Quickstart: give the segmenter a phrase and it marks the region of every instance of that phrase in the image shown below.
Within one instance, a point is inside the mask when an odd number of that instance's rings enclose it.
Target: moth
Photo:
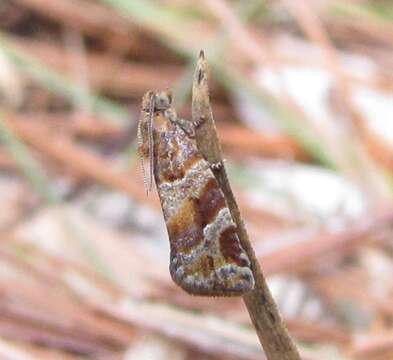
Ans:
[[[254,281],[249,259],[241,245],[236,230],[236,226],[233,220],[223,193],[209,164],[199,152],[196,144],[194,127],[191,122],[178,118],[172,106],[172,95],[168,92],[149,92],[144,95],[142,103],[142,111],[138,129],[139,148],[142,158],[148,156],[150,160],[150,176],[148,185],[151,190],[153,175],[155,181],[170,241],[170,273],[173,281],[190,294],[209,296],[232,296],[241,295],[253,289]]]

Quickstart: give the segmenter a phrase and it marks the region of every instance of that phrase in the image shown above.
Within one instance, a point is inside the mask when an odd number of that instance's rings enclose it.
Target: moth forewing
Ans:
[[[142,140],[148,143],[149,154],[153,156],[153,172],[169,236],[171,252],[170,261],[170,272],[174,281],[186,291],[194,295],[217,296],[227,296],[242,295],[254,288],[254,280],[249,260],[240,243],[233,220],[223,193],[208,163],[200,153],[187,121],[178,119],[175,111],[171,106],[171,94],[164,92],[149,94],[150,103],[154,104],[150,113],[151,139],[146,133],[145,125],[141,124]],[[143,107],[149,103],[144,96]],[[150,121],[142,116],[142,122]]]

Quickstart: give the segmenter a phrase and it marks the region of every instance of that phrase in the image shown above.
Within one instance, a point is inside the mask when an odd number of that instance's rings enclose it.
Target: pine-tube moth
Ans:
[[[172,95],[168,92],[156,92],[148,91],[142,100],[142,113],[138,128],[139,150],[142,156],[150,156],[150,187],[152,175],[154,177],[170,241],[170,273],[173,281],[190,294],[209,296],[239,296],[253,289],[254,281],[249,259],[240,243],[232,217],[223,193],[209,164],[198,150],[191,122],[178,118],[172,106]]]

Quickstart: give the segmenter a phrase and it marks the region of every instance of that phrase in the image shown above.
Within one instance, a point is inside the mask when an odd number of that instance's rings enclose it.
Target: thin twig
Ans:
[[[215,172],[216,177],[224,193],[230,209],[233,218],[237,225],[239,238],[243,247],[249,256],[255,280],[255,289],[243,296],[244,300],[260,341],[269,360],[291,360],[300,359],[299,353],[291,339],[278,311],[270,292],[252,247],[228,180],[224,166]],[[192,115],[193,121],[198,123],[203,120],[201,124],[196,130],[196,138],[199,149],[205,157],[211,163],[222,163],[223,159],[210,105],[209,96],[207,70],[207,64],[202,51],[198,60],[193,84]]]

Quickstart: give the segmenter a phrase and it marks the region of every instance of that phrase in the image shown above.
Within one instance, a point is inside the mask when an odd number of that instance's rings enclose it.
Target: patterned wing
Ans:
[[[254,280],[250,267],[249,259],[241,246],[236,231],[236,226],[232,218],[223,193],[207,161],[202,157],[197,148],[195,141],[186,134],[179,125],[172,121],[164,114],[160,114],[155,117],[154,124],[154,173],[157,187],[169,235],[171,251],[170,272],[174,281],[186,291],[194,295],[222,296],[241,295],[254,287]]]

